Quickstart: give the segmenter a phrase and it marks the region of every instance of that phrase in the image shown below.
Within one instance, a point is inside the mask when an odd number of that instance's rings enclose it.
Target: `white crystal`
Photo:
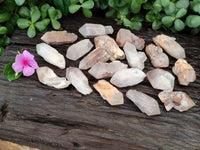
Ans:
[[[114,73],[123,69],[125,69],[129,66],[125,64],[120,62],[121,61],[112,61],[111,63],[107,63],[101,62],[97,63],[88,71],[91,75],[97,79],[106,78],[112,77]]]
[[[36,45],[36,50],[38,54],[39,55],[45,59],[43,60],[45,60],[49,63],[54,65],[60,68],[60,69],[64,69],[66,64],[65,61],[65,59],[63,55],[59,53],[56,49],[45,43],[41,43]]]
[[[85,23],[82,27],[80,27],[79,31],[85,38],[88,37],[93,37],[103,35],[112,34],[114,30],[113,30],[112,26],[104,26],[100,24]]]
[[[39,81],[44,84],[58,89],[62,89],[68,87],[70,83],[71,82],[67,81],[65,77],[59,77],[55,74],[53,70],[48,67],[40,67],[36,70]]]
[[[85,70],[90,68],[94,65],[99,62],[105,62],[109,60],[110,56],[104,49],[100,48],[96,48],[96,49],[92,51],[80,61],[79,66],[79,68]]]
[[[75,60],[79,59],[81,57],[90,51],[93,46],[92,42],[88,39],[83,39],[85,40],[82,40],[72,45],[68,48],[66,56],[68,59]]]
[[[123,87],[132,86],[137,84],[143,81],[146,76],[144,72],[136,68],[131,68],[127,69],[124,69],[115,73],[112,77],[110,81],[113,84],[118,87]]]
[[[141,92],[134,90],[128,90],[126,94],[127,97],[138,107],[141,111],[149,116],[155,115],[159,115],[160,113],[160,109],[157,101],[151,97]]]
[[[124,100],[123,95],[118,89],[111,85],[108,81],[104,80],[100,80],[95,84],[93,85],[95,89],[99,92],[103,99],[104,99],[111,105],[119,105],[124,103]]]
[[[79,68],[74,67],[70,67],[66,69],[66,77],[77,90],[78,91],[83,94],[85,95],[89,94],[93,91],[89,85],[88,80],[87,78]]]
[[[129,67],[135,68],[139,68],[137,69],[143,70],[144,68],[144,62],[145,62],[147,58],[144,52],[137,52],[136,47],[132,44],[128,42],[126,42],[124,46],[124,49],[126,57],[127,60],[129,65],[131,66]]]
[[[170,73],[169,72],[162,69],[154,69],[152,70],[147,72],[147,77],[151,84],[153,88],[167,91],[172,91],[174,87],[174,83],[175,77]]]

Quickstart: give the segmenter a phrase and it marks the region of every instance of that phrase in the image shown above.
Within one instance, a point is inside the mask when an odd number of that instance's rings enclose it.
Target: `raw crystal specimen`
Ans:
[[[129,66],[125,64],[120,62],[121,61],[114,61],[110,63],[108,63],[100,62],[95,64],[88,72],[97,79],[106,78],[112,77],[114,73],[123,69],[125,69]]]
[[[68,43],[72,43],[77,40],[78,36],[77,35],[73,33],[69,33],[65,30],[66,31],[50,31],[45,33],[41,38],[41,40],[42,40],[48,44],[52,44],[57,45]]]
[[[123,87],[132,86],[137,84],[143,81],[146,76],[144,72],[136,68],[131,68],[127,69],[124,69],[115,73],[112,77],[110,81],[110,82],[118,87]]]
[[[144,68],[144,62],[145,62],[147,58],[144,52],[137,52],[136,47],[132,44],[128,42],[126,42],[124,46],[124,50],[125,52],[126,58],[130,67],[135,68],[139,68],[137,69],[143,70]]]
[[[138,37],[129,30],[127,29],[123,29],[123,28],[118,31],[116,41],[119,46],[122,47],[124,46],[126,42],[130,42],[131,44],[135,45],[135,46],[138,50],[142,50],[144,47],[145,43],[144,39]]]
[[[157,36],[153,38],[154,43],[159,46],[160,46],[171,56],[177,59],[181,58],[185,58],[186,57],[185,55],[185,51],[181,45],[180,45],[174,40],[177,40],[173,37],[170,37],[166,35],[160,34],[162,35],[157,35]]]
[[[138,107],[141,111],[149,116],[155,115],[159,115],[160,113],[159,105],[158,104],[156,100],[149,96],[141,92],[134,90],[128,90],[126,94],[127,97]]]
[[[49,63],[54,65],[60,68],[60,69],[64,69],[66,64],[65,61],[65,59],[63,55],[59,53],[56,49],[45,43],[41,43],[36,45],[36,50],[38,54],[39,55],[45,59],[43,60],[45,60]]]
[[[67,51],[66,56],[68,59],[75,60],[79,59],[81,57],[90,51],[93,46],[93,45],[89,39],[85,39],[83,40],[82,40],[78,42],[77,43],[70,46]]]
[[[85,95],[89,94],[93,91],[89,85],[88,80],[87,78],[79,68],[71,67],[70,67],[66,69],[66,77],[77,90],[78,91],[83,94]]]
[[[82,27],[80,27],[79,31],[85,38],[88,37],[93,37],[103,35],[111,34],[113,33],[113,29],[112,26],[104,26],[100,24],[85,23]]]
[[[99,62],[105,62],[109,60],[110,56],[104,49],[100,48],[96,48],[96,49],[92,51],[80,61],[79,66],[79,68],[85,70],[90,68],[94,65]]]
[[[111,105],[119,105],[124,103],[124,100],[123,95],[118,89],[113,86],[108,82],[105,80],[100,80],[95,84],[93,85],[95,89],[99,92],[103,99],[104,99]]]
[[[162,48],[160,46],[156,46],[153,44],[148,44],[150,45],[146,46],[145,51],[146,49],[146,53],[150,59],[153,66],[156,67],[160,68],[164,67],[168,67],[169,65],[169,60],[168,56],[164,53],[163,52]]]
[[[96,36],[94,40],[96,48],[98,48],[98,47],[106,50],[107,52],[110,56],[110,60],[112,61],[118,59],[124,59],[125,57],[124,53],[119,47],[115,41],[111,37],[107,36],[98,36],[97,38]]]
[[[170,109],[174,108],[179,111],[181,112],[186,111],[192,107],[196,105],[195,104],[194,102],[186,93],[178,91],[174,92],[167,92],[163,91],[158,94],[158,96],[160,99],[164,104],[167,111],[172,110]]]
[[[178,59],[175,64],[173,68],[172,69],[173,73],[178,77],[178,80],[181,85],[187,85],[191,82],[194,82],[196,79],[196,75],[194,70],[192,66],[189,64],[183,59]]]
[[[59,77],[55,74],[53,70],[48,67],[40,67],[36,70],[38,78],[40,82],[47,85],[58,89],[62,89],[68,87],[70,83],[71,82],[67,81],[65,77]]]
[[[153,88],[167,91],[172,91],[174,87],[174,83],[175,77],[170,73],[169,72],[162,69],[154,69],[152,70],[147,72],[147,77],[151,84]]]

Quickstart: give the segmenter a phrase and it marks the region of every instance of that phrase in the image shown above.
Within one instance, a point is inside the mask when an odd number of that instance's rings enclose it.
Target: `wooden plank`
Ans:
[[[56,74],[60,76],[65,76],[65,70],[61,70],[47,63],[35,53],[35,44],[41,42],[40,37],[43,34],[39,34],[35,39],[30,39],[25,36],[25,31],[17,29],[12,37],[12,41],[15,45],[8,46],[3,54],[0,58],[0,106],[1,110],[0,135],[0,139],[6,140],[41,149],[55,150],[60,149],[84,149],[88,150],[99,149],[167,149],[200,149],[200,129],[200,109],[199,105],[200,99],[200,70],[199,66],[200,52],[200,37],[183,34],[176,34],[160,31],[153,31],[150,29],[143,29],[141,32],[134,32],[144,38],[147,44],[152,42],[152,37],[161,33],[176,37],[178,42],[185,48],[187,57],[186,59],[194,68],[197,74],[197,80],[186,87],[178,85],[177,78],[176,81],[175,90],[179,90],[187,92],[195,102],[196,106],[186,112],[180,113],[176,109],[166,113],[163,105],[157,97],[159,90],[154,90],[146,79],[143,83],[133,87],[120,89],[124,94],[129,89],[136,89],[145,93],[155,98],[159,103],[161,110],[161,115],[157,116],[149,117],[139,111],[140,110],[125,97],[125,104],[120,106],[110,106],[103,100],[96,91],[87,96],[80,95],[71,85],[68,89],[59,90],[40,84],[35,73],[32,77],[21,77],[17,80],[9,83],[2,74],[4,66],[16,55],[18,50],[22,49],[26,49],[35,54],[36,60],[40,66],[48,66],[55,70]],[[62,23],[64,28],[79,35],[79,40],[83,39],[77,30],[80,26],[86,22],[92,22],[112,25],[115,29],[114,38],[120,27],[116,25],[113,21],[102,18],[95,17],[91,19],[87,19],[81,16],[71,17],[70,16],[65,18]],[[69,44],[68,45],[54,46],[64,55]],[[97,81],[85,71],[84,72],[90,80],[90,86]],[[78,62],[66,60],[68,66],[78,66]],[[144,73],[153,68],[148,59]],[[167,70],[171,71],[171,68],[176,60],[170,57],[170,66]]]

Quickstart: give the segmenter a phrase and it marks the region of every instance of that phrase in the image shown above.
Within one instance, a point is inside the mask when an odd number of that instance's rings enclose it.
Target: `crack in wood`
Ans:
[[[7,115],[8,111],[8,105],[10,105],[6,102],[4,102],[0,109],[0,122],[3,122],[5,119]]]

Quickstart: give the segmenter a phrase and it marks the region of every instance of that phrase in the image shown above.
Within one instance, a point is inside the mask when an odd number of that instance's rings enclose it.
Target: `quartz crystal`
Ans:
[[[96,48],[96,49],[92,51],[80,61],[79,66],[79,68],[85,70],[90,68],[94,65],[99,62],[105,62],[109,60],[110,56],[104,49],[100,48]]]
[[[103,35],[111,34],[113,33],[113,29],[112,26],[104,26],[100,24],[85,23],[82,27],[80,27],[79,31],[85,38],[88,37],[93,37]]]
[[[98,36],[97,38],[96,36],[94,40],[96,48],[98,48],[98,47],[106,50],[107,52],[110,56],[110,60],[112,61],[118,59],[124,59],[125,57],[124,53],[119,47],[115,41],[111,37],[107,36]]]
[[[110,81],[112,84],[118,87],[123,87],[132,86],[137,84],[143,81],[146,76],[144,72],[136,68],[131,68],[127,69],[124,69],[115,73],[112,77]]]
[[[160,114],[160,111],[159,106],[157,101],[151,97],[141,92],[134,90],[128,90],[126,94],[127,97],[138,107],[141,111],[149,116],[158,115]]]
[[[83,94],[86,95],[91,93],[92,91],[91,87],[89,85],[88,80],[87,78],[79,68],[71,67],[70,67],[66,69],[66,77],[77,90],[78,91]]]
[[[68,87],[70,83],[71,82],[67,81],[65,77],[59,77],[55,74],[53,70],[48,67],[44,66],[46,67],[40,67],[36,70],[39,81],[44,84],[58,89],[62,89]]]
[[[188,64],[186,60],[182,59],[178,59],[175,64],[173,68],[172,69],[173,73],[178,77],[178,80],[181,85],[187,85],[191,82],[194,82],[196,79],[196,74],[193,68],[190,64]]]
[[[137,52],[136,47],[132,44],[128,42],[126,42],[123,49],[124,49],[124,50],[126,57],[127,60],[130,67],[135,68],[139,68],[137,69],[143,70],[144,68],[144,62],[145,62],[147,58],[144,52]]]
[[[186,93],[178,91],[174,92],[167,92],[163,91],[158,94],[158,96],[162,102],[163,102],[165,107],[167,111],[172,110],[170,109],[174,108],[179,111],[181,112],[186,111],[192,107],[196,105],[195,104],[194,102]]]
[[[169,60],[168,56],[164,53],[163,52],[162,48],[160,46],[156,46],[153,44],[148,44],[150,45],[146,46],[145,51],[146,49],[146,53],[150,59],[153,66],[158,68],[167,67],[169,66]]]
[[[157,35],[157,36],[153,38],[154,43],[159,46],[160,46],[171,56],[177,59],[181,58],[185,58],[186,57],[185,55],[185,51],[181,45],[180,45],[174,40],[177,40],[173,37],[170,37],[166,35],[160,34],[162,35]]]
[[[151,84],[154,89],[158,89],[168,91],[172,91],[174,87],[174,83],[175,77],[170,73],[169,72],[162,69],[154,69],[152,70],[147,72],[147,77]]]
[[[134,34],[129,30],[127,29],[123,29],[123,28],[118,31],[116,41],[119,46],[122,47],[124,46],[126,42],[130,42],[131,44],[135,45],[135,46],[138,50],[142,50],[144,47],[145,43],[144,39],[140,38]]]
[[[68,48],[66,56],[68,59],[75,60],[79,59],[81,57],[90,51],[93,46],[93,45],[89,39],[85,39],[83,40],[82,40],[72,45]]]
[[[63,31],[50,31],[45,33],[41,38],[41,41],[42,39],[45,43],[50,44],[58,45],[68,43],[72,43],[77,40],[78,36],[77,35],[73,33],[69,33],[65,30]]]
[[[129,66],[125,64],[120,62],[121,61],[112,61],[111,63],[107,63],[101,62],[97,63],[88,71],[91,75],[97,79],[106,78],[112,77],[114,73],[123,69],[125,69]]]
[[[124,103],[124,101],[123,94],[116,88],[107,81],[105,80],[100,80],[95,84],[93,85],[95,89],[99,92],[103,99],[104,99],[111,105],[119,105]]]
[[[36,45],[36,50],[38,54],[39,55],[45,59],[43,60],[45,60],[49,63],[54,65],[60,68],[60,69],[64,69],[66,64],[65,61],[65,59],[63,55],[59,53],[56,49],[45,43],[41,43]]]

